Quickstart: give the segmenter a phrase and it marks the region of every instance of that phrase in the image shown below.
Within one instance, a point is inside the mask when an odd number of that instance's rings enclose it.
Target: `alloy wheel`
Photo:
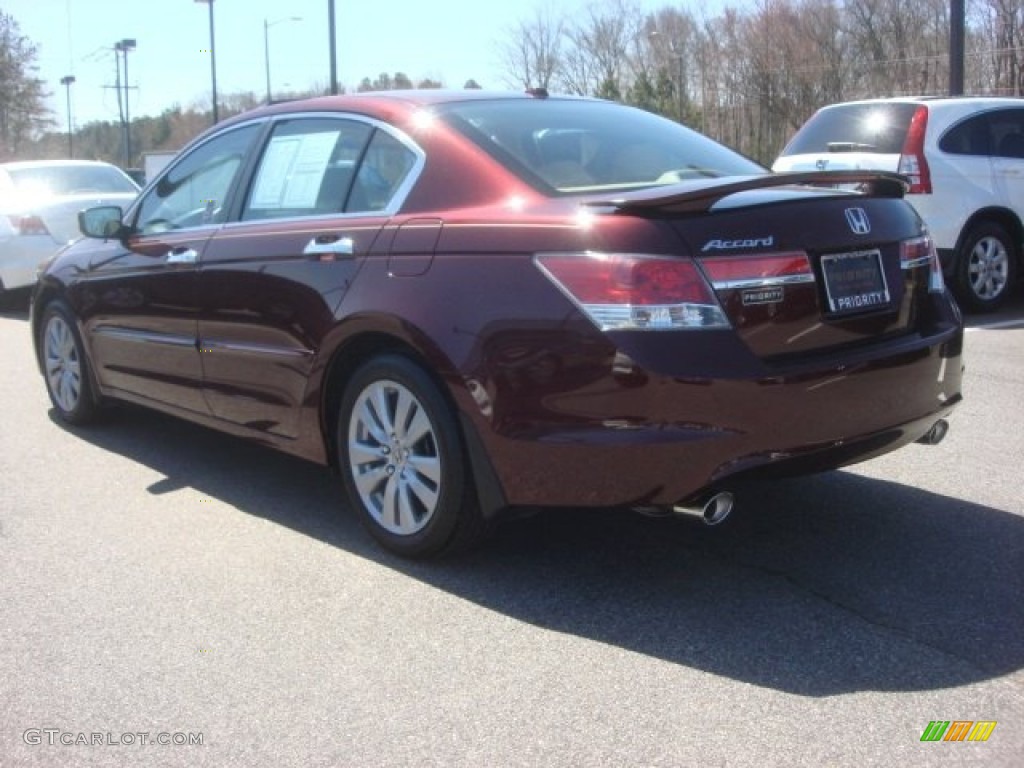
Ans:
[[[60,314],[52,314],[45,327],[43,351],[46,379],[56,405],[66,413],[74,412],[79,403],[82,395],[82,363],[74,334],[66,320]]]
[[[973,292],[979,299],[992,300],[999,296],[1006,288],[1009,278],[1009,254],[1004,244],[998,238],[989,236],[979,239],[969,254],[968,274]]]
[[[429,524],[437,509],[441,493],[442,462],[436,428],[420,400],[405,385],[393,380],[379,379],[366,386],[356,398],[348,426],[348,462],[355,487],[366,510],[382,528],[393,534],[405,536],[417,533]]]

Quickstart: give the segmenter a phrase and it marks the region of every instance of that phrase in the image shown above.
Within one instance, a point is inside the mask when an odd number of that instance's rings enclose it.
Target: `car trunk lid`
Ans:
[[[823,352],[915,332],[933,275],[932,247],[910,205],[895,203],[904,188],[904,177],[876,172],[833,172],[827,173],[774,175],[727,180],[711,185],[682,185],[627,194],[615,200],[589,203],[613,207],[616,212],[662,220],[674,231],[704,273],[733,328],[754,353],[768,360]],[[793,182],[823,184],[826,188],[794,186]],[[834,188],[858,185],[864,193]]]

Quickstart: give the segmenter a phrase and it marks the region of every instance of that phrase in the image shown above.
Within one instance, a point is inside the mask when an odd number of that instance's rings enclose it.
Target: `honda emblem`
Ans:
[[[870,223],[866,211],[862,208],[848,208],[845,212],[846,218],[852,231],[856,234],[861,235],[867,235],[871,230]]]

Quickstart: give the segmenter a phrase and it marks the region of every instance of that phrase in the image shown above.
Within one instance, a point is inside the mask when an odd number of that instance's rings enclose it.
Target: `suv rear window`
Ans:
[[[782,156],[831,152],[865,152],[885,154],[899,154],[903,148],[910,123],[918,105],[910,103],[874,103],[870,104],[852,104],[820,110],[800,129],[782,152]]]

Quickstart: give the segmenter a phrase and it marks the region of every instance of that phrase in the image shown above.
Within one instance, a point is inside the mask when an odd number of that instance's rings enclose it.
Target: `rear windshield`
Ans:
[[[607,102],[548,99],[476,101],[448,105],[440,110],[442,117],[524,181],[544,191],[568,194],[614,189],[638,188],[675,183],[683,180],[766,173],[766,169],[739,154],[679,124],[644,111]]]
[[[136,193],[138,189],[131,180],[114,167],[101,165],[79,165],[55,166],[49,165],[29,168],[7,169],[14,185],[20,192],[34,194],[66,195],[96,193]]]
[[[903,148],[910,123],[918,105],[909,103],[852,104],[822,109],[810,118],[796,134],[783,151],[782,156],[831,152],[865,152],[885,154],[899,154]]]

